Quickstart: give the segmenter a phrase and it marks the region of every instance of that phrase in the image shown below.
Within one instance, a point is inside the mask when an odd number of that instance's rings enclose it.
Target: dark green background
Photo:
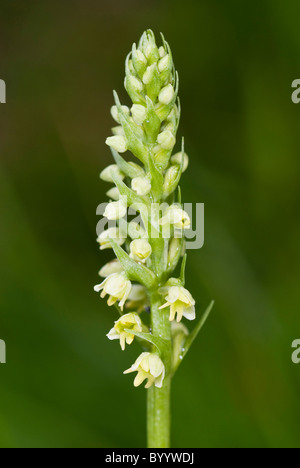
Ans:
[[[185,202],[205,202],[205,248],[188,253],[187,285],[196,299],[199,315],[213,298],[217,302],[212,315],[175,378],[173,388],[173,447],[300,447],[300,366],[291,363],[291,342],[300,336],[299,303],[299,258],[300,254],[299,189],[299,107],[291,102],[291,82],[300,77],[300,13],[298,0],[269,0],[119,1],[3,1],[0,7],[0,77],[7,82],[7,105],[0,105],[0,337],[7,342],[7,364],[0,366],[0,447],[145,447],[145,389],[133,389],[131,376],[121,375],[140,353],[136,344],[122,354],[117,342],[109,342],[105,336],[117,314],[93,293],[98,270],[111,255],[100,253],[95,242],[96,207],[109,187],[98,179],[99,172],[111,162],[109,149],[103,144],[113,124],[109,113],[113,87],[119,91],[124,103],[128,103],[123,87],[124,59],[131,46],[146,28],[162,31],[171,45],[180,78],[180,94],[183,112],[179,135],[184,135],[191,166],[181,182]]]

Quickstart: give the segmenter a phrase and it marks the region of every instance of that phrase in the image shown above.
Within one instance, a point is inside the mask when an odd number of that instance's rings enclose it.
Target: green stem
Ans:
[[[147,408],[147,420],[148,442],[148,448],[170,448],[170,401],[171,379],[171,330],[168,311],[158,309],[162,305],[161,298],[158,293],[154,293],[151,298],[151,312],[152,332],[155,336],[159,336],[165,340],[170,344],[167,352],[163,359],[166,369],[166,373],[162,388],[158,388],[153,386],[148,389]]]

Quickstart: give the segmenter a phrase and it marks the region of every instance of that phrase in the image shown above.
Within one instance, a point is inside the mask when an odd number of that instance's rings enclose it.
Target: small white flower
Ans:
[[[172,164],[176,164],[181,165],[182,159],[182,152],[179,152],[175,154],[171,157],[171,162]],[[183,168],[183,172],[185,172],[187,168],[189,163],[189,159],[187,154],[185,152],[184,154],[184,159]]]
[[[144,121],[146,118],[147,113],[147,109],[142,105],[138,104],[133,104],[133,106],[131,108],[131,112],[134,122],[138,125],[142,125]]]
[[[168,130],[162,132],[158,135],[157,140],[158,144],[164,149],[165,149],[169,150],[173,148],[176,142],[175,136]]]
[[[122,198],[118,201],[109,203],[107,205],[103,215],[105,217],[109,220],[118,220],[122,218],[126,215],[127,211],[127,205],[123,199]]]
[[[126,139],[121,135],[115,135],[117,136],[108,137],[105,142],[106,144],[117,151],[117,152],[122,153],[126,152],[128,148],[127,147]]]
[[[164,216],[164,217],[160,219],[159,224],[163,226],[169,224],[173,224],[175,228],[182,230],[183,229],[189,229],[191,224],[191,222],[188,214],[182,209],[176,205],[172,205],[167,211]]]
[[[125,350],[125,346],[126,342],[129,346],[133,342],[135,335],[125,330],[132,330],[138,332],[143,332],[143,327],[142,322],[139,316],[135,313],[129,313],[122,316],[115,322],[114,326],[106,336],[111,340],[115,340],[116,339],[120,340],[120,345],[122,350]]]
[[[120,119],[118,110],[116,105],[115,105],[111,107],[111,114],[114,120],[119,124],[120,124]],[[128,115],[129,115],[129,108],[126,106],[121,106],[124,113]]]
[[[103,266],[99,272],[99,276],[105,278],[115,273],[119,273],[123,272],[123,268],[121,264],[118,259],[116,259],[112,261]]]
[[[106,194],[109,198],[116,201],[120,199],[120,195],[121,196],[119,191],[117,187],[114,187],[110,189]]]
[[[145,388],[149,388],[154,384],[158,388],[162,387],[165,374],[165,367],[162,361],[158,355],[147,352],[143,352],[138,358],[132,366],[123,373],[126,374],[137,371],[137,374],[134,381],[134,386],[136,387],[143,383],[143,381],[147,379],[147,384],[146,382]]]
[[[175,95],[175,92],[173,86],[170,84],[169,84],[163,88],[160,93],[158,98],[160,103],[164,104],[165,105],[169,105],[172,101]]]
[[[152,252],[152,250],[151,246],[147,240],[145,239],[136,239],[131,242],[130,247],[130,257],[139,262],[145,263],[147,259],[148,259]]]
[[[94,289],[96,292],[100,292],[102,289],[101,296],[103,298],[107,295],[109,295],[108,304],[110,306],[114,305],[119,300],[119,305],[122,311],[127,299],[130,293],[132,286],[131,282],[126,277],[125,273],[114,273],[106,278],[101,284],[95,286]]]
[[[177,322],[180,322],[183,316],[189,320],[195,320],[195,301],[191,295],[188,290],[181,286],[171,286],[169,287],[164,287],[159,290],[160,294],[164,295],[167,302],[162,306],[161,305],[160,310],[170,306],[170,315],[169,320],[171,321],[175,320],[175,316],[177,313]]]
[[[113,239],[118,245],[122,245],[124,244],[126,240],[126,236],[125,235],[120,229],[116,227],[112,227],[103,232],[98,236],[97,241],[100,245],[100,250],[109,249],[107,248],[112,248],[111,244],[110,239]]]
[[[125,177],[125,175],[121,172],[119,168],[116,164],[112,164],[107,167],[100,173],[100,177],[103,181],[112,183],[114,182],[112,176],[112,174],[114,174],[118,177],[119,177],[123,180]]]
[[[151,190],[151,184],[148,178],[146,177],[138,177],[133,179],[132,178],[131,186],[134,191],[140,196],[143,196],[148,194]]]

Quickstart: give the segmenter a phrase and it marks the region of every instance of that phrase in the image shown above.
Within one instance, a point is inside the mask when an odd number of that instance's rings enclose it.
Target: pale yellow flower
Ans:
[[[132,366],[123,373],[125,374],[137,371],[137,374],[134,381],[134,386],[136,387],[143,383],[147,378],[147,382],[144,388],[148,388],[154,385],[158,388],[162,387],[165,374],[165,367],[162,361],[158,355],[147,352],[143,352],[138,358]]]
[[[126,235],[119,229],[121,228],[113,227],[104,231],[98,236],[97,241],[100,245],[100,250],[109,249],[107,248],[112,248],[111,244],[110,239],[113,239],[118,245],[122,245],[124,244],[126,240]]]
[[[123,199],[122,198],[119,200],[114,202],[108,203],[105,209],[103,216],[107,218],[109,220],[118,220],[126,216],[127,210],[127,205]]]
[[[188,290],[181,286],[168,286],[160,289],[159,293],[165,296],[166,303],[159,309],[163,309],[170,306],[170,313],[169,320],[171,321],[175,320],[176,313],[177,315],[177,322],[180,322],[183,316],[189,320],[195,320],[195,301]]]
[[[152,252],[152,250],[151,246],[147,240],[145,239],[136,239],[131,242],[130,247],[130,257],[134,259],[134,260],[138,262],[145,263],[147,259],[148,259]]]
[[[126,277],[125,273],[114,273],[106,278],[101,284],[95,286],[94,289],[96,292],[100,292],[102,289],[101,296],[103,298],[107,295],[109,295],[108,304],[110,306],[114,305],[119,300],[119,305],[122,311],[127,299],[130,293],[132,286],[131,282]]]
[[[125,350],[125,346],[126,342],[129,346],[133,342],[135,335],[125,330],[132,330],[138,332],[143,332],[143,327],[142,322],[139,316],[135,313],[129,313],[122,316],[115,322],[114,326],[106,336],[111,340],[115,340],[116,339],[120,340],[120,345],[122,350]]]
[[[148,178],[146,177],[138,177],[133,179],[132,178],[131,186],[134,191],[140,196],[143,196],[148,194],[151,190],[151,184]]]
[[[177,229],[189,229],[191,225],[190,217],[189,216],[183,209],[176,205],[172,205],[166,212],[164,216],[160,219],[159,224],[163,226],[168,224],[173,225]]]

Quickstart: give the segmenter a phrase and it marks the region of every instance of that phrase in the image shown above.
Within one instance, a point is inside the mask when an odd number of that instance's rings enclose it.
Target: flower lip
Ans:
[[[158,355],[149,352],[145,352],[140,355],[132,366],[123,373],[126,374],[137,371],[137,374],[134,380],[134,386],[138,386],[144,382],[144,380],[148,380],[144,388],[149,388],[153,385],[161,389],[165,375],[165,367],[162,361]]]

